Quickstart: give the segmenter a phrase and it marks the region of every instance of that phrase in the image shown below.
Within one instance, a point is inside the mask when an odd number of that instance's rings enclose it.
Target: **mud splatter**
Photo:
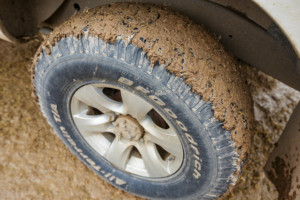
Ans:
[[[272,167],[274,170],[268,172],[268,176],[273,183],[275,183],[275,186],[279,194],[278,200],[295,200],[296,196],[296,193],[289,195],[290,189],[291,191],[292,179],[293,173],[296,167],[292,167],[288,166],[283,158],[277,157],[276,157],[274,162],[272,162]]]
[[[251,94],[254,104],[254,113],[255,121],[253,142],[247,163],[244,169],[244,172],[231,194],[224,198],[232,200],[239,199],[259,199],[263,200],[268,199],[277,199],[278,195],[273,183],[269,181],[263,169],[269,157],[285,126],[287,121],[300,99],[300,93],[267,75],[245,64],[241,63],[241,68],[250,87]]]

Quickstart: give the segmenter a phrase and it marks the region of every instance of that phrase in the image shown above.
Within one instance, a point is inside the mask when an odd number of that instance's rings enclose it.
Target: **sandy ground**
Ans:
[[[0,143],[0,199],[103,199],[107,200],[112,199],[138,199],[132,196],[114,188],[97,176],[80,162],[76,157],[71,154],[54,134],[40,113],[39,108],[34,102],[31,95],[32,90],[31,88],[30,65],[31,61],[39,42],[34,42],[16,47],[6,42],[0,41]]]
[[[30,64],[35,51],[39,43],[37,40],[26,44],[14,46],[6,42],[0,41],[0,166],[0,199],[108,199],[138,199],[111,186],[93,173],[71,154],[53,133],[39,111],[38,107],[31,98],[31,91]],[[262,169],[274,144],[278,139],[293,109],[300,98],[300,94],[279,82],[252,68],[242,66],[253,97],[256,123],[256,127],[252,152],[248,165],[236,188],[226,199],[248,199],[252,200],[267,199],[277,199],[277,193],[273,185],[266,177]]]

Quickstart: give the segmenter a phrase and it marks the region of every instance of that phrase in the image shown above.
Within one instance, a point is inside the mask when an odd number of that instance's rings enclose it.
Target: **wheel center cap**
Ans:
[[[118,133],[119,133],[120,137],[125,139],[128,140],[138,140],[142,137],[144,132],[143,127],[139,124],[137,120],[129,116],[124,116],[122,115],[118,117],[114,124]]]

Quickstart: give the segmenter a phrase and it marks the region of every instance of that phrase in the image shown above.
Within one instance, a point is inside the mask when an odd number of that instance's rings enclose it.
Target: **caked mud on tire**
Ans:
[[[135,4],[113,4],[90,10],[76,16],[54,30],[52,34],[45,40],[36,56],[34,66],[34,83],[38,99],[43,113],[57,134],[71,151],[97,174],[115,186],[128,192],[147,198],[170,199],[214,199],[225,193],[237,180],[249,149],[251,134],[250,128],[252,119],[251,101],[245,84],[240,75],[234,59],[228,55],[220,45],[201,27],[194,24],[188,19],[165,8],[159,8],[151,5]],[[151,106],[173,128],[181,144],[183,155],[180,167],[167,176],[143,176],[131,173],[115,165],[99,153],[94,146],[89,143],[73,118],[71,105],[74,94],[86,85],[91,85],[96,91],[98,86],[117,89],[131,93]],[[104,115],[109,111],[100,109],[92,115]],[[145,137],[131,143],[137,147],[137,142],[146,143]],[[134,115],[115,111],[115,115]],[[126,105],[121,96],[119,104]],[[139,155],[143,160],[143,152]],[[160,160],[164,159],[161,154]]]

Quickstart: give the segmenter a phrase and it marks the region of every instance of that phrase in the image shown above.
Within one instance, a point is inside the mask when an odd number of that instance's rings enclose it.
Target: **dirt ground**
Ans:
[[[38,107],[32,99],[30,68],[32,58],[39,44],[37,40],[22,45],[16,46],[0,40],[0,169],[0,199],[102,199],[106,200],[113,199],[140,199],[114,188],[93,173],[71,154],[54,134],[42,116]],[[252,149],[253,153],[249,156],[249,162],[243,175],[235,189],[226,199],[247,199],[251,200],[268,199],[276,199],[278,195],[273,185],[266,177],[262,169],[274,144],[278,139],[293,109],[300,98],[300,93],[267,76],[263,73],[241,64],[241,68],[245,74],[246,78],[251,90],[254,106],[256,126]]]

